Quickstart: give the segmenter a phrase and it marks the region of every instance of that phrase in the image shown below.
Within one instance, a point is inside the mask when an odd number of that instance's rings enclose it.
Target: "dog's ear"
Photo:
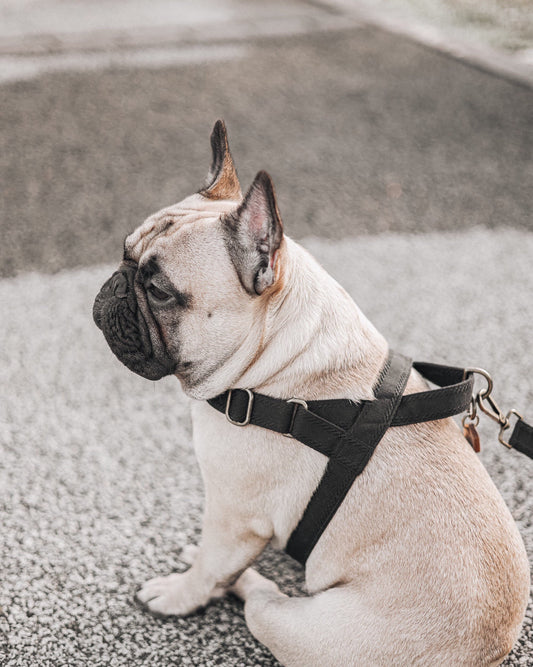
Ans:
[[[276,201],[272,180],[264,170],[257,174],[252,185],[237,210],[223,219],[226,229],[226,240],[229,252],[243,286],[251,295],[260,295],[276,281],[276,259],[283,236],[283,229]]]
[[[212,162],[206,181],[206,185],[199,193],[210,199],[227,199],[238,200],[242,199],[242,194],[238,178],[229,147],[226,128],[223,120],[217,120],[211,134]]]

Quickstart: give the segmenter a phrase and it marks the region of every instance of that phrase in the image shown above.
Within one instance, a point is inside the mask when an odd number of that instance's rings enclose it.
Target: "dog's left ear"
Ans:
[[[229,252],[243,286],[251,295],[260,295],[275,282],[275,271],[278,252],[283,236],[283,228],[276,201],[272,180],[265,171],[260,171],[241,204],[235,212],[226,216],[223,220],[226,227],[226,241]]]
[[[206,180],[206,185],[199,193],[210,199],[223,199],[242,200],[242,194],[239,181],[230,151],[225,124],[223,120],[218,120],[215,124],[211,136],[212,160],[212,164]]]

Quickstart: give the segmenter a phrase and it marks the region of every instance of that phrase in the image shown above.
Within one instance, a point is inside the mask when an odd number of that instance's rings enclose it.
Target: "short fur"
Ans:
[[[326,457],[296,441],[254,426],[235,427],[204,401],[232,387],[250,388],[279,398],[327,399],[332,398],[371,399],[373,386],[387,355],[387,343],[343,289],[297,244],[284,235],[270,178],[263,171],[242,201],[223,123],[218,122],[212,138],[213,162],[208,188],[152,216],[125,240],[126,257],[138,266],[135,290],[138,306],[155,341],[161,341],[185,392],[192,397],[194,443],[206,490],[202,537],[188,572],[150,579],[138,593],[138,599],[154,614],[184,616],[231,590],[244,600],[246,620],[252,633],[286,666],[408,665],[498,665],[511,649],[520,631],[529,593],[529,567],[522,541],[506,506],[480,462],[451,419],[389,429],[308,559],[305,573],[309,597],[289,598],[249,567],[268,543],[283,549],[325,470]],[[105,332],[111,305],[123,294],[106,295],[98,313],[98,322]],[[189,297],[186,305],[160,297],[169,287]],[[413,370],[406,392],[422,390],[425,384]],[[143,281],[142,267],[151,262],[160,270]]]

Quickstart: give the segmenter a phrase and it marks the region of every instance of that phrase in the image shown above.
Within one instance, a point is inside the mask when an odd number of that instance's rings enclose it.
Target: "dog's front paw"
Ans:
[[[136,599],[155,616],[185,616],[192,613],[205,605],[212,599],[221,597],[225,595],[226,589],[222,587],[216,587],[212,589],[202,589],[190,571],[183,573],[174,573],[167,576],[154,578],[146,582],[136,595]],[[191,549],[191,555],[196,554],[196,547],[193,554]]]
[[[152,613],[158,616],[167,616],[171,615],[184,616],[192,613],[207,603],[209,599],[209,595],[200,595],[190,588],[188,573],[175,573],[167,576],[157,577],[146,582],[136,595],[136,599]]]

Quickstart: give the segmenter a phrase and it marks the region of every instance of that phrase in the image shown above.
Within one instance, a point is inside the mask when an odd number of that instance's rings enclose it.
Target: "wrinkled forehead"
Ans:
[[[168,236],[186,225],[201,221],[214,221],[224,214],[231,212],[239,205],[239,201],[223,200],[211,200],[199,194],[194,194],[179,202],[152,215],[132,233],[126,239],[124,245],[124,258],[134,260],[137,264],[156,238]]]

